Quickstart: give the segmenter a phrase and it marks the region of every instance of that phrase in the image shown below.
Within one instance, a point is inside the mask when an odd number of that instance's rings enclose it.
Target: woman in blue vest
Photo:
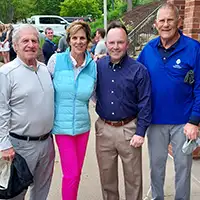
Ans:
[[[50,59],[48,63],[48,68],[52,76],[55,92],[55,117],[54,126],[52,132],[55,136],[56,141],[59,150],[63,175],[62,182],[62,200],[76,200],[77,196],[81,173],[90,130],[90,120],[88,108],[88,104],[96,83],[96,64],[92,59],[86,49],[91,39],[90,37],[91,33],[89,25],[85,22],[81,21],[76,21],[71,24],[68,29],[67,41],[70,47],[63,53],[54,54]]]

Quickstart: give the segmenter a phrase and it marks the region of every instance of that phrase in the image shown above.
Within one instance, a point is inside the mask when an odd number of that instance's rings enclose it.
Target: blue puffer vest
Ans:
[[[55,92],[55,115],[54,126],[52,132],[54,134],[78,135],[87,131],[90,130],[90,118],[89,114],[88,107],[89,100],[93,92],[96,80],[97,73],[96,70],[96,63],[92,59],[88,51],[86,54],[86,63],[83,69],[78,75],[76,81],[75,79],[73,67],[69,52],[68,50],[63,53],[57,54],[53,81]]]

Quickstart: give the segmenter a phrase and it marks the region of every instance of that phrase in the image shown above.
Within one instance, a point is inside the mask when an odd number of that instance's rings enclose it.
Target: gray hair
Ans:
[[[13,34],[12,36],[12,40],[13,44],[17,42],[20,38],[20,35],[21,31],[28,29],[31,29],[36,32],[36,36],[37,36],[39,42],[39,34],[40,36],[38,29],[32,25],[28,24],[23,24],[21,25],[17,26],[19,27],[14,28]]]
[[[175,15],[178,20],[179,18],[179,11],[177,7],[172,3],[168,2],[167,2],[163,4],[162,4],[157,13],[157,15],[156,19],[158,19],[158,16],[161,9],[169,9],[174,12]]]

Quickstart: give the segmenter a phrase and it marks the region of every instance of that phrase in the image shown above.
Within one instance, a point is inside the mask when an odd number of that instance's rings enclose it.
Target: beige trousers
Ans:
[[[125,191],[126,200],[142,200],[142,163],[141,159],[142,155],[142,149],[130,146],[130,141],[135,133],[136,129],[136,120],[133,120],[124,126],[118,127],[111,126],[107,124],[102,120],[99,117],[95,124],[96,134],[96,152],[100,175],[102,191],[104,200],[119,200],[118,181],[118,155],[121,159],[123,168],[124,177]]]

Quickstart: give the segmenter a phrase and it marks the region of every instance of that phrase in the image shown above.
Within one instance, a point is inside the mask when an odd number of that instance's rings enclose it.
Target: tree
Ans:
[[[13,20],[15,22],[17,22],[19,20],[26,20],[26,18],[28,18],[31,14],[34,8],[34,3],[33,5],[32,0],[12,0],[12,5],[14,13]]]
[[[3,23],[7,23],[11,22],[13,14],[13,9],[11,0],[0,0],[0,19]]]
[[[34,14],[47,15],[59,15],[60,11],[60,6],[61,2],[65,1],[63,0],[34,0],[34,5],[35,9],[34,10]]]
[[[11,22],[12,21],[16,23],[16,22],[27,18],[33,15],[37,15],[36,14],[40,15],[44,14],[45,15],[59,15],[60,11],[60,3],[64,1],[65,0],[0,0],[0,6],[1,10],[0,15],[0,20],[4,22],[5,23]]]
[[[102,15],[100,14],[102,13],[99,7],[99,4],[95,1],[97,0],[64,0],[66,1],[62,2],[60,8],[61,8],[60,15],[63,16],[81,16],[92,15],[92,17],[96,18]]]

